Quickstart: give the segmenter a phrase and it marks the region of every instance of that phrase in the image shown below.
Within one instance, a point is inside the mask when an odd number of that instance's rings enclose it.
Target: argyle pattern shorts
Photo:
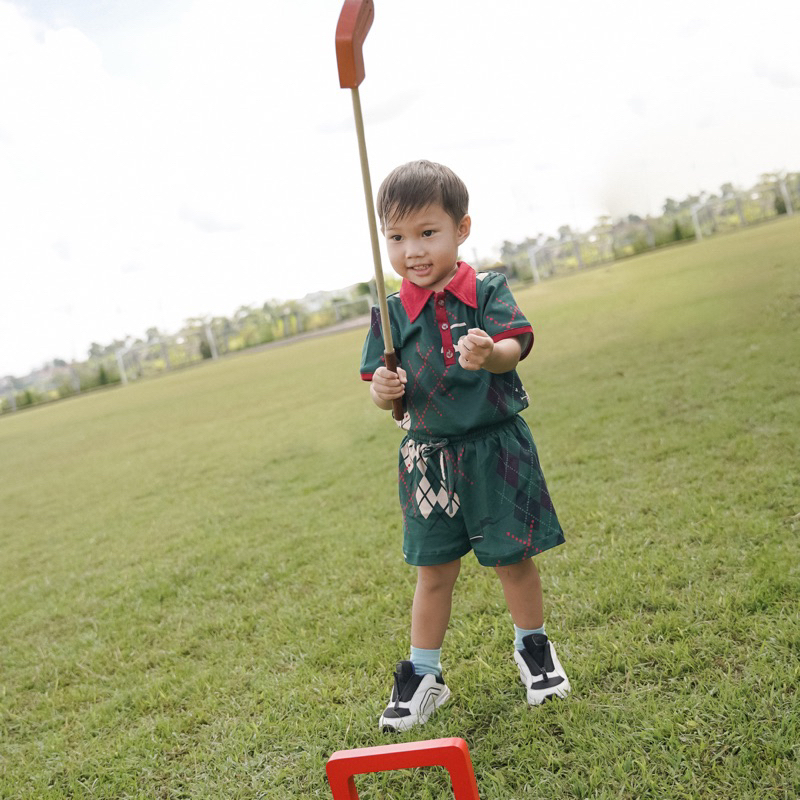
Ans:
[[[418,566],[435,565],[458,559],[472,550],[483,566],[504,566],[524,560],[564,542],[564,535],[549,495],[531,433],[525,421],[517,415],[502,423],[451,439],[411,433],[404,438],[399,453],[399,494],[403,514],[404,554],[407,563]]]

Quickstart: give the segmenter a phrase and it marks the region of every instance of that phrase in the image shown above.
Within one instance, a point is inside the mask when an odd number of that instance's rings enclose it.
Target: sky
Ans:
[[[85,360],[90,343],[143,336],[150,326],[174,333],[188,317],[231,315],[242,305],[298,298],[311,291],[338,289],[370,278],[373,266],[350,91],[339,87],[334,41],[341,0],[0,0],[0,375],[22,375],[54,358]],[[366,78],[360,88],[373,188],[397,164],[424,157],[451,166],[469,186],[472,233],[461,254],[467,261],[496,258],[504,240],[515,242],[568,225],[587,231],[600,215],[659,214],[665,198],[717,190],[725,181],[746,189],[768,170],[800,171],[800,4],[795,0],[634,0],[538,2],[534,0],[375,0],[375,19],[364,46]]]

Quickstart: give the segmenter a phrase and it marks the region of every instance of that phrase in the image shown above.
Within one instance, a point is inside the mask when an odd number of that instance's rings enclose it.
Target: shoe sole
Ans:
[[[449,700],[451,695],[449,688],[445,687],[444,691],[439,694],[437,698],[433,701],[433,707],[426,713],[419,715],[416,719],[411,716],[388,720],[382,715],[379,722],[380,727],[383,732],[389,733],[402,732],[410,729],[415,726],[419,726],[425,724],[432,714]]]

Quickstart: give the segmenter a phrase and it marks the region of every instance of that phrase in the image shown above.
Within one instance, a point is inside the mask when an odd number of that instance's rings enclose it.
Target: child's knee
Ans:
[[[504,566],[498,566],[494,567],[495,571],[502,583],[509,582],[527,581],[539,574],[533,560],[529,558],[516,563]]]
[[[422,566],[418,567],[417,583],[429,591],[445,590],[452,589],[459,574],[461,563],[459,559],[445,564]]]

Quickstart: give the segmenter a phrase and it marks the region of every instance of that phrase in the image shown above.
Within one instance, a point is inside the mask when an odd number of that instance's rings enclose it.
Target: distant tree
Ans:
[[[511,261],[518,251],[518,245],[517,245],[507,240],[503,242],[501,249],[501,261],[506,262],[506,263]]]
[[[274,301],[265,301],[262,306],[262,311],[265,319],[270,325],[274,325],[278,317],[277,308],[276,310],[277,301],[273,300]]]
[[[394,293],[400,290],[401,283],[401,279],[396,275],[389,275],[384,277],[385,288],[388,294]]]
[[[112,343],[103,348],[103,355],[106,356],[115,355],[117,351],[127,347],[130,337],[126,337],[125,339],[114,339]]]
[[[28,388],[22,394],[21,398],[18,399],[18,406],[25,407],[34,405],[37,401],[37,396],[32,389]]]
[[[702,192],[700,195],[688,195],[685,199],[680,202],[679,206],[679,210],[690,210],[693,206],[704,203],[704,196]]]
[[[252,306],[248,305],[242,305],[235,311],[234,316],[234,320],[239,323],[250,318],[254,315],[255,311]]]
[[[664,204],[663,208],[664,214],[672,215],[677,213],[680,209],[680,205],[672,198],[667,198]]]
[[[205,320],[203,317],[196,316],[187,318],[184,322],[184,331],[187,333],[191,333],[204,329]]]

